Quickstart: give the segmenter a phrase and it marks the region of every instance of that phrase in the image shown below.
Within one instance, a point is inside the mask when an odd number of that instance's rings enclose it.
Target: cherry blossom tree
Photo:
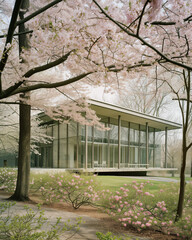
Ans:
[[[0,151],[3,152],[16,152],[18,151],[19,133],[19,117],[18,104],[12,105],[4,104],[0,104],[0,126],[1,130],[0,135]],[[45,134],[45,130],[41,125],[42,121],[41,120],[37,118],[37,115],[33,115],[31,121],[31,132],[32,130],[31,139],[31,152],[33,152],[39,154],[38,150],[37,143],[50,143],[53,139]]]
[[[192,71],[191,60],[192,55],[191,46],[192,37],[191,32],[191,25],[192,17],[191,12],[192,6],[192,2],[188,0],[184,1],[173,0],[169,1],[158,0],[114,1],[113,3],[108,1],[101,1],[91,0],[90,4],[95,15],[97,14],[98,18],[103,20],[103,26],[106,22],[106,32],[109,24],[113,25],[113,35],[121,33],[123,41],[127,42],[130,48],[130,52],[125,51],[125,55],[129,55],[129,60],[132,59],[135,64],[131,67],[142,67],[144,72],[152,67],[156,67],[156,79],[161,81],[162,85],[167,85],[175,95],[181,110],[183,126],[182,155],[182,161],[180,175],[180,189],[176,220],[182,217],[184,197],[185,187],[185,171],[187,154],[192,145],[192,141],[189,139],[187,134],[189,129],[191,102],[192,104],[191,71]],[[184,108],[182,106],[181,101],[185,101]],[[122,67],[126,68],[128,63],[125,63]]]
[[[112,87],[117,84],[117,77],[122,78],[123,71],[115,64],[120,61],[114,57],[123,52],[124,43],[120,44],[117,40],[112,42],[110,30],[105,34],[99,22],[90,10],[86,1],[78,1],[75,5],[70,1],[65,2],[60,0],[50,1],[48,4],[47,1],[34,1],[30,9],[27,1],[16,0],[13,9],[9,26],[7,33],[0,36],[4,41],[4,46],[0,63],[0,99],[5,103],[20,102],[19,158],[17,187],[12,199],[23,200],[28,200],[28,192],[30,164],[30,119],[31,105],[36,106],[42,109],[46,109],[46,113],[57,118],[59,115],[63,115],[69,119],[73,119],[85,124],[96,124],[101,127],[99,120],[89,108],[82,93],[88,85],[96,85],[103,84]],[[50,107],[50,103],[56,93],[74,100],[69,104],[60,104],[57,108],[54,104]],[[84,81],[78,82],[83,79]]]

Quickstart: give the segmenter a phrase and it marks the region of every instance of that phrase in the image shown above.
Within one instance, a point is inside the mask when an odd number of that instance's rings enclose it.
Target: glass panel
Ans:
[[[88,168],[92,168],[92,139],[93,141],[92,136],[92,130],[93,132],[92,126],[88,126],[87,128],[88,132],[88,154],[87,159],[88,163],[87,161],[87,166]]]
[[[140,128],[140,167],[146,167],[146,126],[141,125]]]
[[[59,142],[60,146],[59,151],[59,165],[61,166],[58,166],[62,168],[66,168],[68,167],[67,162],[68,159],[67,154],[67,125],[65,123],[61,123],[59,126],[59,129],[60,133],[59,131],[60,138]]]
[[[79,155],[78,162],[79,168],[84,168],[85,166],[85,126],[81,125],[79,126],[79,130],[80,136],[79,134],[81,141],[79,143]]]
[[[48,136],[52,136],[52,130],[53,126],[48,126],[47,128],[47,132],[46,130]]]
[[[110,144],[110,167],[117,168],[118,166],[118,145],[114,144]]]
[[[121,124],[121,162],[120,167],[128,167],[128,158],[129,160],[128,151],[128,134],[129,130],[128,132],[128,122],[122,121]]]
[[[154,152],[154,156],[155,160],[154,163],[154,167],[161,167],[161,158],[165,156],[161,156],[161,142],[164,132],[159,132],[155,131],[155,139]]]
[[[131,163],[130,167],[138,167],[139,165],[139,125],[137,124],[131,123],[130,126],[131,130],[130,128],[130,144],[131,148],[130,149],[130,163]]]
[[[53,167],[56,168],[58,167],[58,139],[54,139],[53,142]]]
[[[77,143],[77,124],[73,122],[70,122],[70,124],[68,124],[68,160],[67,158],[68,163],[68,167],[71,168],[75,168],[77,165],[76,161],[77,157],[76,155]]]
[[[58,123],[55,123],[57,124],[53,126],[53,137],[54,139],[58,139]]]

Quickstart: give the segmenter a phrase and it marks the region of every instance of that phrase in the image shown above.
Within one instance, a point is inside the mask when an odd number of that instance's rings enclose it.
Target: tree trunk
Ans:
[[[11,197],[10,199],[12,200],[23,201],[29,200],[29,194],[28,196],[29,189],[30,169],[30,131],[31,133],[30,118],[31,107],[30,105],[20,104],[20,108],[19,115],[20,113],[19,123],[20,127],[19,138],[19,144],[18,165],[18,171],[16,189],[14,193]]]
[[[29,99],[30,95],[28,94],[24,94],[21,96],[23,99],[19,106],[19,141],[18,162],[18,171],[16,188],[14,193],[10,198],[10,199],[20,201],[24,201],[29,200],[29,190],[30,170],[30,165],[31,161],[30,156],[30,150],[31,128],[31,106],[26,104],[25,105],[25,100]],[[23,47],[27,48],[28,47],[27,36],[24,34],[20,35],[19,36],[19,53],[21,53]],[[29,6],[29,0],[23,0],[21,8],[23,10],[19,12],[20,19],[24,19],[24,14],[23,9],[27,10]],[[24,24],[20,24],[22,25],[19,25],[19,32],[25,32],[26,30]],[[23,63],[26,60],[22,59]]]
[[[182,142],[182,160],[180,174],[180,187],[179,198],[178,203],[176,216],[175,221],[177,221],[182,218],[183,208],[184,203],[185,187],[186,183],[185,182],[185,172],[187,156],[187,151],[188,153],[189,148],[187,145],[187,134],[189,125],[190,117],[190,102],[191,82],[191,73],[189,69],[187,77],[184,70],[183,73],[183,74],[185,86],[185,90],[187,95],[186,110],[185,112],[185,108],[184,104],[183,107],[181,111],[182,112],[183,122]]]
[[[178,221],[181,217],[182,219],[183,207],[184,203],[185,187],[185,172],[186,164],[187,154],[186,141],[186,137],[184,138],[183,136],[182,156],[182,163],[180,173],[180,187],[179,198],[178,203],[176,216],[175,221]]]

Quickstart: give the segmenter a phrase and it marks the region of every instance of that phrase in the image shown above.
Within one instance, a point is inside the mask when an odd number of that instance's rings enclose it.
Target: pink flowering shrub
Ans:
[[[16,184],[17,171],[16,169],[8,168],[1,168],[0,171],[0,189],[5,191],[8,192],[13,192],[15,190]]]
[[[49,204],[55,202],[65,202],[71,204],[74,209],[77,209],[83,205],[93,205],[96,198],[98,198],[97,192],[96,190],[98,185],[94,176],[86,176],[75,174],[54,174],[50,175],[49,174],[49,178],[46,182],[44,178],[41,178],[39,183],[41,184],[40,190],[42,197],[45,203]]]
[[[177,203],[178,193],[178,188],[176,184],[174,184],[170,187],[165,188],[156,193],[152,194],[147,190],[147,185],[151,183],[138,183],[134,181],[133,184],[126,185],[115,192],[111,192],[108,190],[103,190],[100,195],[102,198],[102,204],[105,210],[111,217],[120,222],[124,227],[131,226],[140,231],[144,229],[152,229],[161,231],[168,234],[177,234],[185,239],[188,237],[192,237],[192,219],[188,216],[180,222],[175,224],[174,222],[176,214]]]

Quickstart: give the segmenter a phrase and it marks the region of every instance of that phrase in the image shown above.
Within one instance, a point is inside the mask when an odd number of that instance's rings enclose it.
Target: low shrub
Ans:
[[[50,224],[45,216],[44,218],[44,214],[39,205],[36,211],[34,211],[27,206],[24,207],[25,211],[25,215],[14,214],[12,208],[16,204],[11,202],[0,202],[0,239],[5,240],[3,239],[10,240],[54,240],[59,239],[60,235],[67,231],[78,230],[82,220],[78,219],[76,224],[65,223],[61,223],[61,218],[58,218],[54,224]],[[41,229],[46,225],[46,231]]]
[[[16,169],[8,168],[0,168],[0,189],[1,189],[7,192],[13,192],[15,190],[16,184],[17,171]]]
[[[39,183],[37,183],[41,186],[40,189],[41,195],[44,202],[48,204],[56,202],[65,202],[71,204],[74,209],[77,209],[83,205],[94,205],[95,199],[98,197],[97,192],[98,184],[94,176],[87,176],[75,174],[53,174],[48,176],[50,177],[45,181],[45,178],[41,178]]]
[[[133,183],[120,188],[118,191],[114,192],[107,190],[103,190],[100,196],[102,199],[100,203],[108,214],[113,218],[121,223],[125,227],[131,226],[135,228],[136,230],[141,231],[144,229],[151,229],[161,231],[167,234],[172,234],[176,235],[181,236],[185,239],[192,238],[192,222],[191,217],[186,215],[183,219],[176,223],[174,223],[176,212],[178,196],[178,186],[174,184],[170,187],[161,190],[157,193],[152,194],[146,190],[149,183],[141,183],[133,182]]]

